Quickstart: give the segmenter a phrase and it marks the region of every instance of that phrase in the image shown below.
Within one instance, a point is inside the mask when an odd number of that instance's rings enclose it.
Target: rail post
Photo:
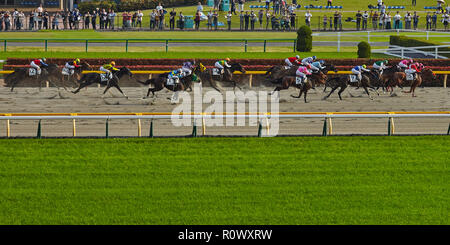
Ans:
[[[105,126],[106,130],[105,134],[105,138],[109,138],[109,118],[107,118],[106,121],[106,125]]]
[[[264,40],[264,52],[266,52],[266,50],[267,40]]]
[[[294,40],[293,43],[293,51],[295,54],[296,50],[296,40]]]
[[[88,50],[88,41],[86,38],[85,45],[85,51],[87,54]]]
[[[262,137],[262,125],[261,121],[259,121],[258,126],[258,137]]]
[[[389,117],[388,120],[388,136],[390,136],[394,134],[395,132],[395,127],[393,117]],[[391,112],[387,113],[391,115],[393,114],[395,114]]]
[[[72,119],[73,133],[73,137],[77,136],[76,135],[76,119],[74,119],[76,118]],[[75,116],[78,114],[74,113],[71,113],[71,116]]]
[[[8,51],[7,50],[7,40],[4,40],[4,52]]]
[[[203,136],[206,135],[206,125],[204,115],[204,113],[202,113],[202,134]]]
[[[370,43],[370,31],[367,31],[367,37],[368,41],[366,42]]]
[[[429,40],[429,31],[426,31],[426,40]]]
[[[337,52],[340,52],[340,46],[341,32],[338,32],[337,38],[338,36],[337,45]]]
[[[191,136],[193,137],[197,137],[197,128],[195,120],[194,121],[193,128]]]
[[[448,74],[445,74],[444,76],[443,87],[446,88],[447,86],[447,80]]]
[[[126,52],[128,52],[128,38],[126,41]]]
[[[438,47],[435,47],[435,59],[438,59]]]
[[[48,50],[48,41],[46,38],[45,43],[45,52],[49,51]]]
[[[268,137],[270,134],[270,126],[269,121],[266,113],[266,119],[265,117],[266,123],[266,131]]]
[[[405,49],[401,48],[401,57],[403,60],[404,56],[404,50]]]
[[[249,77],[249,85],[250,89],[252,86],[252,82],[253,78],[252,80],[253,77],[252,76],[254,75],[250,74]]]
[[[449,122],[448,132],[447,130],[447,135],[450,135],[450,124]]]
[[[41,128],[41,118],[38,123],[37,134],[37,138],[40,139],[41,139],[41,133],[42,135]]]
[[[328,130],[327,121],[328,117],[325,117],[324,120],[322,135],[323,136],[327,136],[327,128]]]
[[[244,42],[245,52],[247,52],[248,41],[246,39]]]
[[[169,44],[168,46],[169,41],[167,38],[165,41],[165,51],[167,54],[168,50]]]
[[[10,135],[10,120],[8,120],[10,119],[6,120],[6,135],[9,139]]]
[[[149,137],[152,138],[153,138],[153,120],[151,120],[149,133]]]
[[[138,119],[138,137],[141,137],[141,119]]]
[[[332,135],[333,134],[332,125],[332,120],[331,116],[327,118],[328,120],[328,135]],[[332,113],[327,113],[328,115],[332,115]]]

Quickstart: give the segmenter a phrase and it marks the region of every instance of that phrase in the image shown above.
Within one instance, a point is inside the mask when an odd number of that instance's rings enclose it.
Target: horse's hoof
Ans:
[[[322,98],[322,100],[326,100],[328,98],[326,96]]]

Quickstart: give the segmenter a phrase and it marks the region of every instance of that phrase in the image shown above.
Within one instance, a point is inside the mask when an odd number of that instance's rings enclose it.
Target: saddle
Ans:
[[[222,69],[221,73],[218,68],[213,68],[212,71],[212,75],[220,76],[224,73],[224,69]]]
[[[64,67],[62,70],[62,74],[64,75],[68,75],[69,76],[74,74],[74,70],[72,70],[68,68]]]
[[[111,78],[112,80],[112,74],[111,72],[109,76],[106,75],[106,73],[103,74],[100,74],[101,82],[106,82],[110,80]]]

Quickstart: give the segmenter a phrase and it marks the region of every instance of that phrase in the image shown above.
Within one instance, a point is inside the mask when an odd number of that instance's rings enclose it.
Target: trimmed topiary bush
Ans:
[[[358,58],[370,58],[371,54],[371,48],[370,44],[364,41],[363,41],[358,44],[358,48],[357,55],[358,53]]]
[[[296,50],[302,52],[310,52],[312,49],[312,32],[310,28],[310,27],[304,25],[299,28],[297,32],[297,45]]]

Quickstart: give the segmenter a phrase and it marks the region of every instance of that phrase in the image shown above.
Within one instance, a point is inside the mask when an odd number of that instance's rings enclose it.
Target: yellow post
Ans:
[[[327,118],[328,122],[328,135],[332,135],[333,131],[332,126],[332,118],[330,117]],[[327,113],[327,115],[331,115],[334,113]]]
[[[46,81],[46,88],[49,88],[49,83],[50,82]]]
[[[252,80],[253,76],[254,75],[250,74],[249,79],[249,86],[251,89],[252,85]]]
[[[141,137],[141,119],[138,119],[138,136]]]
[[[447,86],[447,80],[448,74],[445,74],[444,79],[443,87],[446,88]]]
[[[204,113],[202,113],[202,135],[205,135],[206,133],[206,125],[204,115]]]
[[[266,131],[268,137],[270,133],[270,127],[268,117],[266,116],[265,120],[266,118]]]
[[[77,136],[76,135],[76,120],[74,119],[72,120],[73,128],[73,137]],[[75,116],[78,114],[74,113],[71,113],[71,116]]]
[[[6,120],[6,135],[9,139],[10,135],[10,120],[8,120],[10,119]]]

